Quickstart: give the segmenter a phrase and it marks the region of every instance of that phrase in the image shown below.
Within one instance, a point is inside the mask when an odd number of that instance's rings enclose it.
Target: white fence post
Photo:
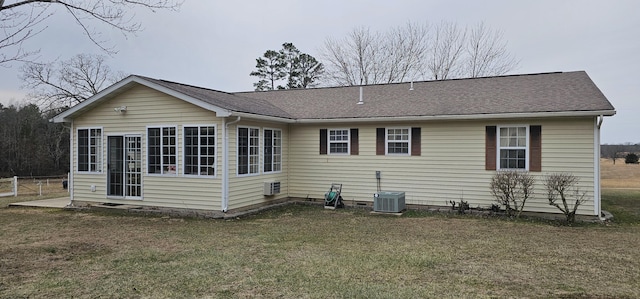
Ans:
[[[18,195],[18,177],[16,176],[14,176],[14,180],[13,189],[14,197],[17,197]]]

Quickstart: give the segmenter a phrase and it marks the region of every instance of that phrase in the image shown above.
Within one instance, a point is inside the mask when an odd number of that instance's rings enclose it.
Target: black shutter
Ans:
[[[351,155],[359,155],[359,142],[358,138],[359,138],[358,134],[358,130],[357,128],[353,128],[351,129],[350,130],[350,147]]]
[[[320,147],[319,151],[320,155],[326,155],[327,153],[327,129],[320,129],[320,139],[319,141]]]
[[[385,155],[385,128],[377,128],[376,131],[376,155]]]
[[[497,126],[486,126],[485,150],[485,170],[496,170],[496,156],[497,154],[496,150],[497,143],[496,145],[496,140]]]
[[[415,127],[411,128],[411,155],[414,156],[420,156],[421,154],[421,128],[419,127]]]
[[[530,136],[529,141],[530,139],[529,151],[530,149],[529,158],[529,170],[535,172],[541,172],[541,128],[540,124],[535,126],[530,126]]]

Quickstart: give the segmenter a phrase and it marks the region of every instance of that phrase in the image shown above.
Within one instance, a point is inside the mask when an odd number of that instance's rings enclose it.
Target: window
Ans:
[[[239,127],[238,130],[238,145],[237,147],[238,163],[237,175],[249,174],[255,174],[259,173],[259,129],[255,128]]]
[[[176,148],[176,127],[158,127],[156,128],[148,128],[148,140],[147,144],[148,148],[148,174],[176,174],[176,163],[177,159]]]
[[[350,146],[349,138],[350,134],[349,133],[350,129],[329,129],[328,132],[329,154],[349,154],[349,144]]]
[[[215,126],[184,126],[184,175],[194,175],[215,176],[216,145],[215,147]]]
[[[410,152],[410,128],[386,128],[386,154],[399,154],[408,155]]]
[[[77,134],[78,136],[77,148],[78,159],[78,172],[102,172],[102,129],[98,128],[90,128],[88,129],[78,129]]]
[[[319,155],[327,155],[328,153],[346,155],[346,154],[355,155],[359,155],[359,133],[357,128],[353,128],[349,129],[319,129]]]
[[[282,139],[282,134],[281,130],[269,129],[264,129],[263,135],[264,137],[264,153],[263,172],[276,172],[281,171]]]
[[[527,147],[528,141],[528,126],[518,126],[516,127],[499,127],[498,136],[499,169],[527,169],[528,153]]]

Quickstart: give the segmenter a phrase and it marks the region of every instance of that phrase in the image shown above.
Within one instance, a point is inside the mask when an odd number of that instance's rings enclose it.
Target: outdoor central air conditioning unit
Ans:
[[[375,212],[387,212],[398,213],[405,209],[405,192],[379,192],[374,194],[374,203],[373,207]]]
[[[271,182],[264,182],[264,194],[265,196],[269,196],[280,193],[280,182],[276,182],[275,181]]]

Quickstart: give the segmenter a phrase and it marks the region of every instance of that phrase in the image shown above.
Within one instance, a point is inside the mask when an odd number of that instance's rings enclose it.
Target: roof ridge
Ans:
[[[455,81],[472,80],[491,79],[495,78],[518,77],[531,76],[546,75],[567,73],[576,72],[576,71],[567,72],[559,71],[553,72],[546,72],[534,73],[516,74],[500,75],[477,77],[454,78],[435,80],[404,81],[402,82],[380,83],[374,84],[357,85],[335,86],[314,87],[310,88],[279,89],[272,90],[258,91],[246,91],[232,92],[231,94],[237,95],[240,94],[267,93],[307,90],[317,90],[326,89],[347,88],[352,87],[383,86],[415,83],[431,83],[440,82]]]

